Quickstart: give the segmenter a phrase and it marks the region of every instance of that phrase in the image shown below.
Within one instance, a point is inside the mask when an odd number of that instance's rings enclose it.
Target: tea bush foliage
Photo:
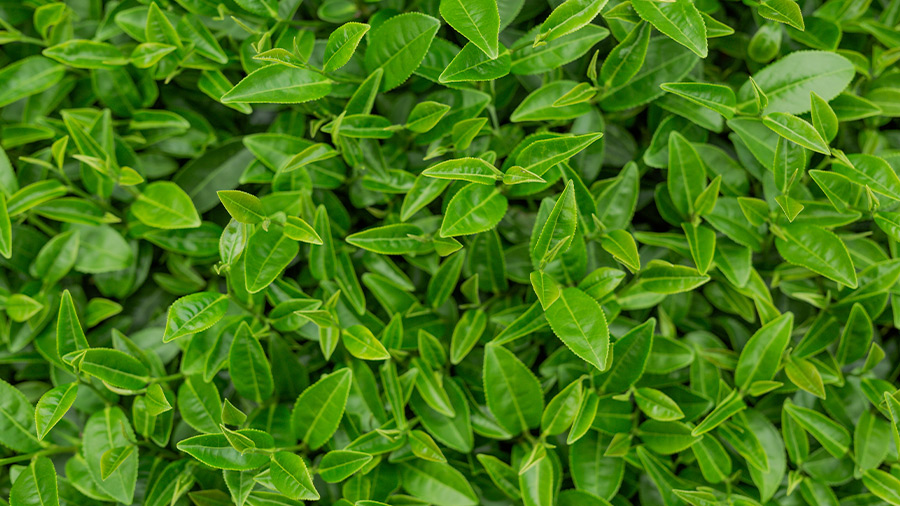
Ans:
[[[0,504],[19,506],[138,504],[150,506],[411,505],[638,506],[900,506],[900,340],[900,24],[900,0],[2,0],[0,15]]]

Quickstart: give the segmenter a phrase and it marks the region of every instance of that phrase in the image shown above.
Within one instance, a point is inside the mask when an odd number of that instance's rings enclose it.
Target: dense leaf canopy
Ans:
[[[0,0],[0,505],[290,506],[306,503],[341,506],[684,506],[900,506],[900,123],[900,0]]]

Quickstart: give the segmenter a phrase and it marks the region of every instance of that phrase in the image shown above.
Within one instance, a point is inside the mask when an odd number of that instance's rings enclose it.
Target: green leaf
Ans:
[[[72,352],[85,349],[89,347],[87,340],[77,314],[72,297],[69,291],[65,290],[61,297],[57,322],[57,351],[60,357],[64,356]]]
[[[770,114],[763,118],[764,124],[779,135],[810,150],[828,155],[831,153],[827,143],[813,126],[804,120],[796,116],[790,114],[777,112]]]
[[[103,455],[100,464],[101,478],[105,480],[122,465],[135,450],[136,447],[133,444],[109,449]]]
[[[242,453],[232,447],[225,435],[221,434],[205,434],[191,437],[177,443],[177,448],[206,465],[213,468],[234,471],[250,470],[259,468],[269,461],[267,454],[254,452]],[[249,439],[256,448],[267,449],[273,446],[272,436],[264,432],[252,429],[243,429],[236,432]]]
[[[857,184],[866,186],[875,192],[895,200],[900,200],[900,178],[890,165],[884,159],[871,155],[861,154],[847,156],[844,161],[839,161],[833,165],[833,171],[844,176]]]
[[[900,504],[900,480],[891,474],[878,469],[872,469],[863,473],[862,481],[868,490],[878,497],[892,505],[896,505]]]
[[[318,466],[317,471],[324,481],[331,483],[337,483],[343,481],[364,467],[374,458],[367,453],[345,450],[336,450],[328,453],[323,457]]]
[[[248,240],[244,256],[244,273],[247,290],[251,293],[256,293],[266,288],[278,277],[297,255],[299,251],[299,246],[296,241],[287,235],[284,227],[274,226],[267,230],[259,228]]]
[[[438,79],[439,83],[449,83],[487,81],[498,79],[510,73],[511,59],[508,49],[501,46],[501,52],[496,58],[491,59],[481,50],[472,43],[469,43],[457,54],[440,75]]]
[[[598,15],[606,4],[607,0],[566,0],[552,11],[543,23],[535,40],[535,46],[552,41],[576,31],[588,24]]]
[[[515,163],[528,171],[539,176],[546,174],[553,166],[566,161],[586,149],[602,137],[602,132],[572,136],[556,136],[531,143],[519,152]]]
[[[459,180],[493,186],[496,182],[503,177],[503,173],[496,169],[493,165],[482,159],[478,158],[459,158],[461,159],[446,160],[430,167],[423,171],[422,175],[438,179]]]
[[[600,371],[608,370],[611,362],[609,342],[609,332],[606,319],[600,306],[596,301],[577,288],[565,288],[557,301],[550,306],[545,313],[546,318],[557,337],[574,353]]]
[[[732,89],[724,85],[708,83],[683,82],[679,83],[665,83],[659,86],[664,90],[675,94],[688,100],[718,113],[727,119],[731,119],[736,113],[736,98]]]
[[[137,45],[132,52],[130,58],[130,62],[136,67],[144,69],[152,67],[161,61],[164,57],[178,49],[176,46],[157,42],[148,42]]]
[[[788,312],[767,323],[754,333],[740,354],[735,372],[735,383],[742,391],[755,381],[765,381],[773,379],[778,369],[782,354],[790,341],[790,337],[793,326],[793,314]]]
[[[644,421],[637,429],[637,434],[649,449],[659,454],[669,455],[681,452],[693,446],[701,438],[692,435],[690,427],[682,422],[651,420]]]
[[[738,390],[733,390],[720,401],[713,411],[708,414],[692,431],[692,435],[702,435],[717,427],[729,419],[747,408]]]
[[[272,454],[270,472],[272,480],[278,491],[290,498],[298,500],[318,500],[320,496],[315,487],[303,457],[283,450]]]
[[[624,265],[633,273],[639,271],[641,267],[640,257],[633,236],[624,230],[619,229],[607,232],[601,236],[601,247],[610,254],[618,261]]]
[[[128,504],[132,502],[135,491],[138,473],[138,451],[131,452],[104,481],[101,476],[103,455],[112,449],[130,445],[134,438],[134,434],[126,416],[118,406],[112,406],[98,411],[91,415],[84,428],[83,443],[83,453],[90,476],[103,493],[117,501]]]
[[[21,453],[26,453],[36,451],[42,447],[40,441],[32,428],[35,420],[35,410],[21,391],[4,381],[0,380],[0,429],[0,443],[12,450]]]
[[[652,388],[639,388],[634,391],[635,401],[639,408],[649,417],[655,420],[664,421],[672,421],[682,419],[684,414],[675,401],[670,398],[660,391]]]
[[[787,403],[784,408],[794,421],[810,434],[835,458],[840,458],[846,454],[851,444],[851,437],[849,432],[842,426],[819,412],[798,406],[792,403]]]
[[[23,294],[16,294],[9,297],[6,302],[6,311],[10,319],[15,322],[25,322],[40,312],[43,308],[42,304]]]
[[[77,356],[76,363],[80,371],[95,377],[114,387],[127,390],[139,390],[146,387],[149,380],[149,371],[145,365],[137,359],[123,352],[112,349],[93,348],[76,352]],[[68,360],[66,355],[63,360]]]
[[[77,68],[88,69],[95,69],[114,68],[128,63],[127,59],[116,46],[108,43],[90,40],[75,39],[66,41],[43,50],[43,55],[66,65]]]
[[[482,465],[493,483],[505,494],[510,498],[517,499],[521,496],[517,483],[518,473],[505,463],[492,455],[481,453],[476,456],[478,460]]]
[[[369,329],[361,325],[354,325],[342,331],[342,341],[350,354],[357,358],[364,360],[380,360],[389,359],[390,355],[384,346],[372,333]]]
[[[455,194],[447,207],[440,230],[440,237],[450,237],[480,233],[494,228],[500,221],[506,213],[508,205],[507,199],[497,188],[476,183],[471,183]]]
[[[558,283],[549,275],[541,271],[533,271],[530,276],[532,286],[537,296],[542,308],[546,311],[561,295],[562,289]]]
[[[179,388],[177,399],[178,408],[185,422],[199,432],[208,433],[220,433],[221,429],[223,407],[218,388],[212,383],[207,383],[199,376],[189,376]]]
[[[691,0],[677,0],[669,2],[657,2],[653,0],[632,0],[632,6],[642,19],[648,22],[668,37],[683,45],[702,58],[706,58],[708,53],[706,25],[699,11]]]
[[[228,212],[235,220],[241,223],[252,224],[258,223],[266,219],[264,208],[260,199],[253,195],[239,190],[225,190],[217,192],[217,195]]]
[[[369,44],[365,53],[365,65],[370,73],[382,68],[384,74],[381,85],[381,91],[389,91],[404,83],[422,62],[440,25],[439,20],[424,14],[412,12],[392,17],[375,30],[369,36]]]
[[[588,103],[580,103],[562,107],[554,107],[554,104],[578,83],[573,81],[555,81],[539,88],[528,95],[513,112],[510,118],[513,122],[563,120],[570,120],[581,116],[591,110]]]
[[[701,275],[705,275],[710,268],[715,254],[716,238],[716,234],[712,229],[699,225],[695,225],[688,223],[683,223],[682,228],[685,233],[693,260],[698,271]]]
[[[758,5],[758,13],[763,17],[786,24],[801,31],[805,29],[804,21],[800,6],[793,0],[767,0]]]
[[[183,337],[198,333],[211,327],[223,317],[228,307],[228,296],[213,292],[200,292],[183,297],[177,300],[169,307],[163,341],[168,342]]]
[[[400,464],[400,472],[405,489],[413,496],[438,506],[468,506],[478,504],[478,500],[471,486],[461,473],[446,463],[428,462],[418,462],[413,463],[407,462]]]
[[[538,381],[530,371],[513,353],[499,345],[493,344],[486,346],[483,379],[488,408],[502,427],[513,435],[539,426],[544,406],[543,397]]]
[[[7,259],[11,258],[12,254],[12,226],[7,207],[6,197],[0,193],[0,255]]]
[[[344,412],[353,379],[350,368],[344,368],[323,377],[301,393],[296,402],[291,419],[291,425],[295,435],[313,449],[318,449],[329,440],[337,429]]]
[[[849,316],[846,321],[845,325],[835,357],[839,364],[848,364],[856,361],[864,357],[868,349],[873,337],[872,321],[863,305],[857,302],[853,304]]]
[[[449,105],[444,104],[432,101],[424,101],[416,104],[410,112],[405,125],[407,129],[417,133],[424,133],[434,128],[450,109]]]
[[[18,475],[10,490],[10,506],[51,506],[60,504],[59,500],[57,478],[56,471],[51,460],[46,457],[37,457],[29,466]]]
[[[173,409],[166,395],[166,391],[163,390],[159,383],[155,383],[150,385],[144,398],[147,406],[148,413],[154,416],[164,413]]]
[[[813,91],[810,94],[812,123],[816,130],[823,139],[829,143],[834,140],[837,135],[839,127],[838,118],[830,105],[821,97]]]
[[[609,393],[621,393],[625,391],[637,382],[643,374],[651,351],[656,320],[652,318],[647,321],[633,328],[615,342],[612,349],[613,360],[610,367],[604,372],[595,377],[595,384],[599,391]]]
[[[273,103],[288,104],[296,104],[316,100],[326,96],[331,92],[332,83],[322,75],[307,69],[301,69],[279,64],[272,64],[258,69],[249,74],[231,89],[221,96],[221,103],[228,104]]]
[[[482,335],[486,327],[487,321],[487,317],[485,312],[481,310],[471,310],[464,312],[454,328],[451,339],[450,350],[450,359],[452,364],[459,364],[478,342]]]
[[[2,91],[0,91],[0,108],[24,98],[43,92],[61,81],[66,73],[65,67],[42,56],[30,56],[4,66],[0,71],[0,83],[2,83]]]
[[[668,143],[669,147],[668,190],[673,203],[680,213],[686,216],[694,215],[694,203],[706,187],[706,176],[703,162],[696,150],[686,138],[676,131],[671,133]]]
[[[575,232],[578,218],[574,185],[570,180],[542,223],[537,221],[531,236],[531,259],[533,267],[539,269],[553,261],[555,256],[566,250],[571,242]]]
[[[446,463],[446,459],[438,446],[428,434],[419,430],[414,430],[409,432],[409,441],[411,450],[414,455],[424,460],[433,462]]]
[[[260,404],[272,396],[274,388],[271,366],[260,343],[254,335],[246,322],[242,322],[234,336],[229,349],[229,369],[235,389],[243,396],[253,400]]]
[[[890,422],[870,412],[865,410],[855,426],[853,446],[854,450],[854,459],[858,468],[863,471],[878,468],[887,457],[890,450],[890,445],[884,443],[890,439],[891,426]]]
[[[768,103],[762,107],[764,114],[779,112],[793,114],[801,114],[810,110],[809,93],[814,92],[828,102],[844,90],[852,79],[855,73],[852,63],[841,55],[824,51],[798,51],[787,55],[753,75],[753,80],[765,94]],[[741,87],[738,94],[739,108],[744,107],[754,101],[753,84],[749,81]]]
[[[38,439],[43,440],[54,426],[59,422],[72,406],[76,398],[78,390],[78,384],[74,382],[67,384],[58,386],[44,393],[38,401],[35,408],[35,422]]]
[[[394,224],[381,227],[372,228],[349,235],[345,239],[349,244],[368,251],[386,255],[397,255],[415,252],[422,246],[418,236],[422,235],[422,230],[415,225],[403,224]]]
[[[500,17],[497,0],[441,0],[439,6],[441,17],[455,30],[461,34],[476,47],[492,60],[497,59],[500,52],[498,39],[500,28]]]
[[[200,226],[201,220],[193,203],[188,195],[176,183],[166,182],[155,182],[146,187],[132,206],[132,211],[141,222],[152,227],[167,229],[195,228]]]
[[[368,24],[353,22],[348,22],[335,30],[329,35],[323,59],[324,63],[323,70],[326,72],[333,72],[339,69],[349,62],[362,38],[366,35],[370,28]]]
[[[785,363],[785,372],[791,382],[803,390],[808,392],[822,399],[825,399],[826,393],[821,375],[815,365],[806,359],[800,358],[794,359],[792,358]]]
[[[553,69],[570,62],[584,55],[595,45],[609,35],[609,30],[594,24],[588,24],[579,30],[533,48],[531,44],[540,28],[536,27],[527,33],[511,47],[517,48],[512,54],[511,73],[521,75],[529,75],[542,73]]]
[[[560,391],[547,405],[542,416],[541,425],[542,434],[557,435],[567,430],[574,420],[578,412],[583,394],[583,388],[581,380],[576,380]]]
[[[841,239],[833,233],[813,225],[805,224],[792,224],[783,228],[783,238],[779,237],[775,241],[779,253],[787,262],[805,267],[841,284],[853,288],[857,287],[857,277],[852,260],[846,247]]]
[[[626,83],[638,73],[645,60],[650,41],[651,25],[645,22],[637,23],[628,34],[609,54],[602,64],[600,78],[607,87],[621,86]]]
[[[661,260],[652,260],[640,274],[641,286],[648,291],[664,294],[679,293],[689,291],[706,283],[710,278],[706,275],[702,275],[695,269],[689,267],[673,265]]]

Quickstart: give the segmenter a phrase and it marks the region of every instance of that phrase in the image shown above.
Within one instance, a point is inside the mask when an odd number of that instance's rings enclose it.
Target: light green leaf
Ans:
[[[296,454],[284,451],[280,451],[272,454],[270,472],[272,480],[278,491],[290,498],[298,500],[318,500],[320,496],[315,487],[303,457]]]
[[[494,228],[500,221],[506,213],[508,205],[507,198],[495,187],[474,183],[470,183],[457,193],[450,201],[447,207],[440,230],[441,237],[450,237],[480,233]]]
[[[294,407],[291,419],[291,425],[295,435],[313,449],[318,449],[328,441],[337,429],[344,412],[353,379],[351,369],[343,368],[320,379],[301,393]]]
[[[132,211],[141,222],[149,226],[164,229],[172,229],[195,228],[200,226],[201,220],[193,203],[190,198],[177,184],[170,182],[154,182],[145,188],[132,206]]]
[[[602,64],[600,78],[607,87],[619,86],[625,84],[638,73],[645,60],[650,41],[651,25],[645,21],[635,25],[625,38],[612,50]]]
[[[793,314],[788,312],[767,323],[754,333],[741,352],[735,371],[735,383],[740,389],[745,389],[755,381],[764,381],[773,379],[778,369],[782,354],[790,341],[790,337],[793,326]]]
[[[543,397],[538,381],[528,368],[511,352],[499,345],[491,344],[485,347],[484,372],[484,385],[487,405],[501,426],[513,435],[539,426],[544,406]]]
[[[851,443],[850,433],[842,426],[821,413],[808,408],[804,408],[788,402],[784,408],[794,421],[810,434],[835,458],[842,458],[847,452]]]
[[[271,366],[259,341],[253,334],[247,322],[242,322],[234,336],[229,349],[229,369],[235,389],[244,397],[251,399],[260,404],[273,395],[274,387]]]
[[[600,371],[605,371],[610,367],[609,344],[609,332],[603,311],[596,301],[577,288],[565,288],[557,301],[550,306],[545,313],[546,318],[554,332],[571,351]]]
[[[567,0],[556,7],[542,24],[534,44],[536,46],[552,41],[576,31],[588,24],[598,15],[606,4],[607,0]]]
[[[342,341],[350,354],[357,358],[364,360],[385,360],[391,357],[384,345],[375,337],[369,329],[362,325],[354,325],[342,331]]]
[[[384,71],[380,91],[388,91],[404,83],[422,62],[440,25],[439,20],[427,15],[415,12],[411,12],[392,17],[369,35],[369,43],[365,55],[365,65],[370,73],[380,69]]]
[[[763,118],[764,124],[779,135],[793,142],[813,151],[829,155],[830,151],[828,144],[811,124],[796,116],[789,114],[776,112],[768,115]]]
[[[10,506],[59,506],[57,475],[52,461],[46,457],[37,457],[29,466],[18,475],[10,490]]]
[[[441,17],[455,30],[461,34],[493,61],[500,54],[498,38],[500,29],[500,18],[497,0],[441,0],[439,6]]]
[[[843,242],[838,236],[831,232],[813,225],[797,223],[789,225],[783,228],[783,237],[776,238],[776,244],[778,251],[787,262],[805,267],[843,285],[853,288],[857,287],[857,277],[853,262]]]
[[[232,217],[240,223],[253,224],[261,222],[266,218],[262,203],[259,198],[254,195],[238,190],[225,190],[216,192],[223,205]]]
[[[723,85],[710,83],[688,82],[682,82],[680,83],[665,83],[659,86],[664,90],[673,93],[692,102],[714,111],[720,114],[727,119],[731,119],[736,113],[736,98],[734,92],[730,87]]]
[[[207,329],[213,325],[223,317],[228,307],[228,296],[213,292],[200,292],[183,297],[175,301],[169,308],[163,341],[168,342],[178,338],[194,334]]]
[[[369,30],[370,26],[363,23],[349,22],[334,30],[329,36],[325,49],[323,70],[326,72],[333,72],[344,66],[351,58],[361,40]]]
[[[642,19],[650,23],[661,32],[677,42],[683,45],[702,58],[706,58],[708,53],[706,25],[700,12],[691,0],[677,0],[665,2],[659,2],[652,0],[632,0],[632,6]]]
[[[422,234],[422,230],[417,226],[408,224],[394,224],[369,229],[349,235],[345,239],[349,244],[368,251],[386,255],[398,255],[412,253],[418,250],[422,244],[418,237]]]
[[[301,69],[279,64],[272,64],[258,69],[249,74],[230,90],[221,96],[221,103],[228,104],[272,103],[296,104],[319,99],[329,94],[332,86],[331,81],[320,74],[306,69]]]
[[[503,173],[498,170],[491,164],[480,158],[468,158],[463,158],[443,161],[426,169],[421,173],[425,176],[439,179],[458,180],[492,186],[503,177]]]
[[[366,453],[346,450],[336,450],[328,453],[323,457],[318,466],[317,471],[324,481],[331,483],[337,483],[343,481],[361,469],[372,460],[372,456]]]

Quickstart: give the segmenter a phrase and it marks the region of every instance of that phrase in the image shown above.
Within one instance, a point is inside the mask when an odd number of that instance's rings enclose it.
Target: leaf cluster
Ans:
[[[0,505],[288,506],[309,503],[340,506],[468,505],[581,506],[840,506],[900,504],[900,124],[900,0],[159,0],[85,1],[25,0],[0,6]]]

